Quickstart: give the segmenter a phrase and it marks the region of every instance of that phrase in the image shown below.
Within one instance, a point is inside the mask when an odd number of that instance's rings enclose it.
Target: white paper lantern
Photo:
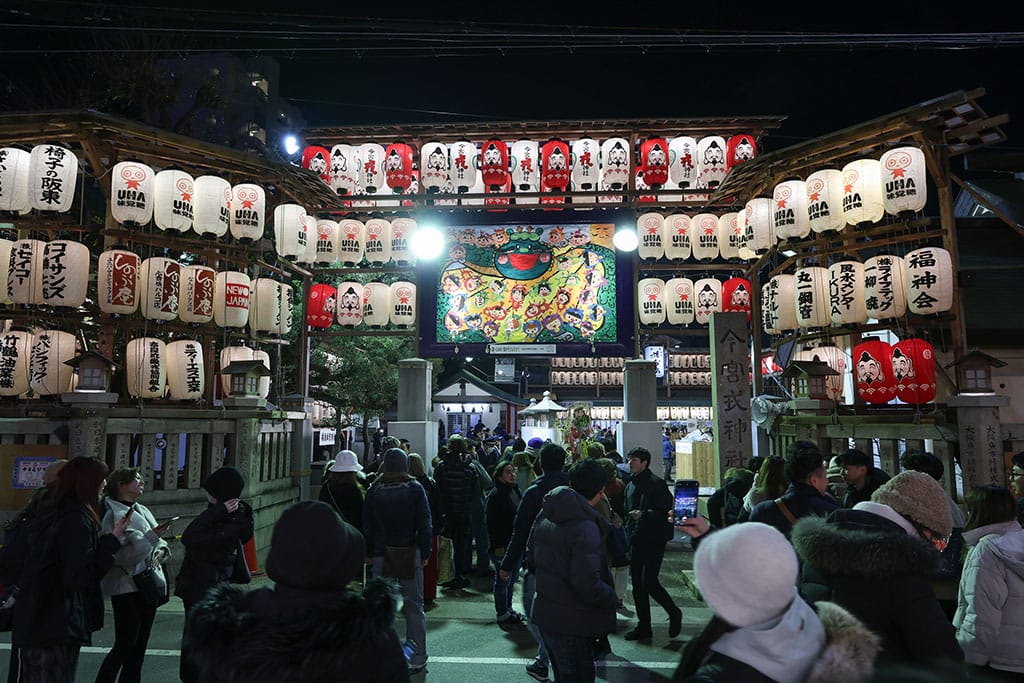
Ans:
[[[674,214],[665,218],[664,225],[664,244],[665,256],[670,260],[685,260],[691,258],[691,234],[692,222],[690,217],[684,214]]]
[[[818,233],[843,230],[847,224],[842,211],[843,185],[843,175],[841,171],[834,169],[823,169],[809,175],[805,183],[807,197],[808,221],[812,231]]]
[[[823,267],[806,267],[795,270],[795,298],[797,325],[803,328],[828,326],[831,321],[829,313],[829,297],[828,270]]]
[[[390,321],[390,289],[388,285],[377,282],[371,282],[363,286],[363,320],[369,327],[384,327]]]
[[[906,314],[907,300],[905,285],[906,281],[906,266],[903,258],[893,255],[878,255],[867,260],[864,265],[865,301],[866,314],[870,318],[881,320],[901,317]]]
[[[11,252],[14,242],[10,240],[0,238],[0,304],[9,304],[13,302],[9,298],[7,286]]]
[[[773,290],[771,280],[762,285],[761,292],[760,308],[762,327],[765,333],[772,335],[777,335],[781,331],[778,326],[777,315],[776,311],[778,304],[777,292]]]
[[[281,283],[278,290],[280,299],[279,310],[279,317],[274,332],[279,335],[284,336],[290,333],[294,324],[296,306],[294,288],[291,284]]]
[[[296,256],[296,262],[303,264],[310,265],[315,263],[317,252],[317,220],[313,215],[307,214],[304,218],[304,222],[305,246],[302,252]]]
[[[221,370],[225,369],[231,364],[235,362],[241,362],[255,360],[253,349],[245,346],[228,346],[221,349],[219,357],[220,362],[219,366]],[[221,383],[221,389],[224,396],[230,396],[231,375],[220,373]]]
[[[478,176],[475,183],[468,189],[467,196],[459,200],[462,206],[483,206],[485,202],[484,195],[486,191],[486,187],[483,181],[482,177]]]
[[[148,224],[152,220],[155,203],[155,175],[152,168],[139,162],[128,161],[115,164],[111,172],[111,192],[110,209],[112,217],[119,223],[139,226]]]
[[[408,265],[415,262],[415,256],[412,249],[412,244],[417,228],[416,220],[409,218],[397,218],[391,222],[390,238],[391,244],[390,257],[399,265]]]
[[[97,279],[97,303],[102,312],[115,315],[129,315],[138,311],[140,294],[141,260],[137,254],[128,251],[115,249],[101,253],[98,260]]]
[[[775,186],[773,194],[774,209],[773,214],[773,221],[776,240],[800,239],[806,238],[811,232],[808,210],[806,183],[801,180],[789,180]]]
[[[905,257],[906,273],[905,287],[909,313],[924,315],[948,311],[952,307],[954,278],[950,254],[944,249],[936,247],[925,247],[909,252]]]
[[[336,194],[343,195],[354,194],[356,189],[359,184],[360,164],[357,150],[349,144],[339,144],[332,147],[331,151],[330,184],[331,188],[335,190]]]
[[[38,305],[43,303],[42,291],[43,261],[45,246],[45,241],[24,239],[15,241],[12,245],[8,265],[8,278],[7,283],[8,297],[14,304],[29,305]]]
[[[691,242],[693,258],[699,261],[705,261],[717,259],[720,253],[718,239],[719,230],[718,225],[719,221],[716,215],[708,213],[702,213],[693,217],[691,223]]]
[[[519,140],[512,144],[510,155],[512,184],[514,191],[522,193],[534,193],[540,191],[540,174],[539,147],[537,143],[531,140]],[[536,204],[539,200],[535,198],[518,198],[516,204]]]
[[[74,196],[78,170],[78,161],[76,155],[68,149],[57,145],[45,144],[35,146],[30,155],[28,192],[31,208],[43,211],[67,212],[71,206]]]
[[[163,398],[167,377],[167,361],[166,346],[163,341],[155,338],[144,337],[130,340],[127,345],[126,357],[127,391],[132,398]]]
[[[27,213],[31,208],[29,196],[30,153],[21,149],[6,147],[0,149],[0,211]]]
[[[18,396],[27,392],[30,386],[30,359],[33,336],[30,332],[21,330],[10,330],[0,334],[0,355],[4,360],[0,365],[0,396]]]
[[[215,277],[213,314],[215,323],[220,327],[241,328],[248,324],[250,305],[251,280],[246,274],[234,271],[218,272]]]
[[[256,278],[252,283],[250,294],[249,323],[250,331],[254,334],[264,334],[275,333],[281,321],[281,311],[280,283],[270,278]]]
[[[581,138],[572,142],[572,166],[571,177],[574,187],[582,191],[593,191],[598,188],[600,177],[600,169],[599,162],[600,150],[599,143],[591,138]]]
[[[774,231],[773,204],[771,199],[765,198],[756,198],[747,202],[745,208],[744,247],[758,256],[765,254],[774,246],[776,241]]]
[[[353,281],[349,281],[338,284],[338,300],[336,310],[337,321],[339,325],[353,327],[359,324],[362,320],[363,285]]]
[[[70,390],[74,369],[65,363],[76,355],[76,336],[70,333],[54,330],[39,330],[33,336],[31,344],[29,383],[31,389],[36,395],[43,396],[60,394]]]
[[[469,192],[477,183],[478,176],[477,169],[477,148],[474,142],[462,140],[452,143],[450,150],[450,169],[449,173],[456,192],[461,193]]]
[[[153,257],[143,261],[140,270],[140,307],[143,317],[159,321],[173,320],[178,316],[180,285],[180,266],[176,260],[162,257]]]
[[[844,219],[850,226],[878,222],[884,215],[883,191],[880,162],[873,159],[859,159],[844,166],[842,173],[844,194],[842,207]]]
[[[886,151],[880,158],[884,183],[883,194],[883,201],[885,212],[891,215],[920,212],[927,202],[927,168],[924,153],[916,147],[902,147]]]
[[[272,380],[272,376],[263,376],[258,379],[257,388],[258,395],[262,398],[268,398]],[[259,349],[254,349],[252,360],[260,361],[269,370],[271,370],[270,358],[268,353]]]
[[[695,320],[695,308],[694,285],[693,281],[687,278],[672,278],[665,283],[665,293],[666,315],[668,323],[672,325],[689,325]]]
[[[218,177],[209,175],[196,178],[194,182],[193,213],[193,230],[202,237],[210,239],[221,237],[229,231],[231,218],[229,209],[232,195],[232,189],[228,181]]]
[[[723,181],[728,171],[726,160],[726,141],[720,136],[707,136],[700,139],[697,144],[697,181],[699,187],[714,189]]]
[[[88,286],[90,254],[88,248],[79,242],[64,240],[55,240],[45,243],[43,253],[41,287],[42,303],[53,306],[75,308],[82,306],[85,302]]]
[[[344,219],[339,224],[339,237],[338,258],[345,267],[352,267],[358,264],[363,258],[365,235],[365,227],[363,223],[354,219]]]
[[[331,220],[324,219],[316,221],[316,236],[315,243],[316,249],[315,264],[322,266],[329,266],[338,260],[338,253],[340,237],[338,223]]]
[[[277,206],[274,211],[274,225],[275,247],[277,255],[293,260],[304,253],[307,241],[306,228],[306,209],[296,204],[283,204]]]
[[[420,184],[429,193],[436,193],[441,191],[449,180],[449,163],[448,148],[441,142],[428,142],[421,147],[420,170]]]
[[[718,220],[718,239],[720,254],[723,259],[739,259],[739,249],[743,239],[743,235],[740,227],[737,213],[731,212],[720,216]]]
[[[658,278],[646,278],[640,280],[637,285],[637,307],[640,321],[642,325],[662,325],[666,319],[665,292],[665,282]]]
[[[205,370],[202,343],[194,340],[177,340],[166,345],[167,363],[167,378],[168,394],[171,399],[178,400],[197,400],[202,398],[205,388]]]
[[[191,175],[179,170],[163,170],[156,174],[154,184],[154,221],[157,227],[163,230],[171,230],[181,232],[186,232],[192,227],[194,215],[194,181]]]
[[[864,277],[864,264],[854,261],[843,261],[831,265],[828,270],[829,282],[830,317],[833,324],[840,325],[864,323],[868,318],[865,306]]]
[[[696,161],[697,157],[697,142],[695,138],[686,136],[672,138],[669,142],[669,175],[671,186],[687,189],[694,187],[697,179]]]
[[[233,237],[243,243],[253,242],[260,239],[264,234],[266,205],[265,192],[261,186],[254,184],[239,184],[232,187],[232,194],[230,216],[230,232]]]
[[[416,320],[416,285],[406,281],[397,281],[390,286],[390,323],[400,327],[408,327],[414,325]]]
[[[376,143],[366,143],[359,146],[357,152],[359,159],[359,181],[362,188],[369,194],[373,194],[386,187],[384,162],[386,157],[384,147]]]
[[[696,299],[695,314],[695,321],[700,324],[709,324],[713,312],[722,312],[722,283],[716,278],[706,278],[695,281],[694,286]]]
[[[641,259],[658,259],[664,257],[664,217],[658,213],[645,213],[638,217],[636,227],[639,240],[637,252]]]
[[[372,265],[383,265],[391,261],[391,225],[386,219],[374,218],[366,221],[364,251],[366,261]]]
[[[199,324],[206,323],[213,319],[216,288],[216,272],[211,268],[200,265],[181,266],[180,273],[179,306],[178,315],[183,322],[191,324]]]
[[[601,145],[601,160],[602,180],[610,189],[617,190],[627,187],[631,173],[631,145],[626,139],[619,137],[613,137],[603,141]]]

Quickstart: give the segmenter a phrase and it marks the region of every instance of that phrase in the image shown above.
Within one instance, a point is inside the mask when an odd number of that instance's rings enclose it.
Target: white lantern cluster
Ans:
[[[709,262],[717,259],[732,260],[750,260],[767,252],[776,242],[771,199],[759,198],[749,201],[743,211],[719,214],[701,213],[691,216],[680,212],[665,216],[656,212],[644,213],[637,218],[638,254],[644,260],[666,259],[672,261],[694,260],[700,262]]]
[[[194,401],[203,398],[206,374],[202,343],[196,340],[182,339],[167,343],[151,336],[129,340],[126,349],[126,361],[127,391],[132,398],[157,399],[166,397],[173,400]]]
[[[3,260],[0,271],[6,271],[3,302],[26,305],[43,305],[72,308],[78,308],[85,302],[89,275],[89,249],[77,241],[63,240],[44,241],[29,239],[13,241],[3,240],[0,244],[0,256]]]
[[[672,325],[709,324],[712,313],[723,311],[722,292],[722,282],[716,278],[702,278],[695,282],[688,278],[675,278],[665,281],[659,278],[643,278],[637,284],[637,310],[641,324],[651,326],[661,325],[667,322]]]

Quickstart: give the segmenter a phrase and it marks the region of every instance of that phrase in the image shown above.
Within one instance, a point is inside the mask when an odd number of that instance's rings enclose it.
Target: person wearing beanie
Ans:
[[[454,577],[440,585],[454,591],[471,585],[465,574],[470,569],[471,559],[471,517],[473,501],[478,485],[478,473],[470,461],[470,447],[468,441],[460,435],[452,435],[447,442],[440,465],[435,468],[434,477],[440,490],[443,516],[442,535],[452,539],[454,558]]]
[[[962,660],[963,655],[952,627],[934,593],[930,581],[939,563],[939,548],[951,532],[952,522],[944,490],[932,477],[921,472],[905,471],[880,486],[869,501],[859,503],[852,509],[837,509],[828,518],[808,517],[797,521],[791,537],[795,549],[802,562],[800,593],[808,601],[830,600],[849,610],[882,638],[881,664],[911,663],[924,666],[942,659]]]
[[[432,519],[426,492],[423,487],[409,472],[409,458],[403,449],[393,447],[384,452],[381,463],[381,474],[366,493],[363,512],[363,530],[366,542],[367,555],[372,561],[375,576],[383,576],[385,548],[414,548],[413,568],[408,577],[391,577],[398,583],[402,596],[402,610],[406,624],[406,636],[403,648],[411,673],[425,670],[427,659],[423,569],[429,562],[432,544]]]
[[[275,585],[245,592],[227,584],[218,585],[194,607],[186,623],[183,648],[204,683],[303,681],[309,683],[325,683],[343,680],[389,683],[409,681],[409,671],[394,624],[396,601],[387,582],[372,579],[360,595],[346,587],[361,574],[367,547],[360,532],[342,519],[329,505],[316,501],[302,501],[284,511],[273,530],[265,571]]]

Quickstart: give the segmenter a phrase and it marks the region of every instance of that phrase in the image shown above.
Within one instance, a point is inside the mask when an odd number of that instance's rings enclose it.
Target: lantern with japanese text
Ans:
[[[662,215],[657,213],[645,213],[637,218],[637,231],[639,242],[637,249],[638,256],[642,259],[658,259],[664,256],[664,244],[663,240],[664,230],[664,219]]]
[[[359,324],[362,320],[362,310],[363,288],[361,283],[351,281],[338,284],[338,300],[336,308],[336,316],[339,325],[353,327]]]
[[[572,145],[572,178],[575,188],[582,191],[596,191],[599,183],[599,143],[593,138],[581,138],[574,141]]]
[[[880,160],[884,185],[883,190],[883,201],[885,212],[891,215],[911,214],[921,211],[927,202],[927,169],[924,153],[916,147],[901,147],[883,153]]]
[[[390,285],[390,323],[399,327],[408,327],[414,325],[416,320],[416,286],[412,282],[404,281],[398,281]]]
[[[436,193],[441,191],[449,180],[449,158],[447,146],[439,142],[428,142],[421,147],[420,170],[420,182],[423,188],[429,193]]]
[[[70,390],[74,368],[65,364],[76,355],[76,336],[70,333],[54,330],[39,330],[32,336],[30,359],[29,386],[34,393],[41,396],[61,394]]]
[[[132,398],[163,398],[167,379],[167,353],[165,343],[160,339],[145,337],[130,340],[127,345],[126,353],[127,391]]]
[[[644,325],[662,325],[666,319],[665,294],[665,282],[658,278],[643,278],[637,284],[637,305],[640,323]]]
[[[20,149],[8,147],[0,148],[0,211],[27,213],[31,208],[29,193],[30,153]]]
[[[140,272],[140,306],[143,317],[158,321],[169,321],[178,317],[181,267],[177,261],[163,257],[153,257],[142,261]]]
[[[865,338],[853,348],[853,359],[856,389],[861,399],[870,404],[884,404],[892,400],[896,395],[896,382],[893,374],[892,351],[889,344],[876,338]]]
[[[111,194],[110,209],[112,217],[119,223],[138,226],[148,224],[153,216],[155,196],[154,170],[141,162],[128,161],[115,164],[111,173]]]
[[[743,219],[745,224],[743,246],[754,254],[759,256],[768,252],[775,244],[773,209],[774,205],[771,199],[762,197],[753,199],[747,202],[744,210],[745,214]]]
[[[673,137],[669,142],[669,178],[671,185],[682,189],[686,189],[694,187],[697,175],[696,166],[697,142],[695,138],[686,136]]]
[[[9,297],[7,285],[9,268],[10,267],[11,253],[14,242],[6,239],[0,238],[0,304],[8,304],[12,303]]]
[[[706,278],[695,281],[694,287],[696,298],[695,319],[698,324],[709,324],[712,314],[723,310],[722,303],[722,282],[715,278]]]
[[[412,249],[412,243],[417,227],[416,220],[409,218],[396,218],[391,223],[390,238],[391,242],[390,257],[396,264],[404,266],[410,264],[416,259]]]
[[[331,180],[330,167],[330,153],[326,148],[319,146],[308,146],[303,151],[301,162],[302,168],[310,170],[319,176],[325,183],[330,184]]]
[[[281,321],[281,310],[280,283],[270,278],[256,278],[252,283],[250,294],[250,303],[248,324],[252,334],[269,333],[276,333]]]
[[[901,317],[906,313],[907,298],[905,288],[906,278],[906,269],[904,260],[900,256],[882,254],[868,259],[864,265],[865,308],[867,317],[880,320]]]
[[[257,394],[262,398],[267,398],[268,396],[272,381],[272,376],[263,376],[258,379],[257,388]],[[268,353],[260,349],[254,349],[252,360],[259,361],[269,370],[271,370],[270,358]]]
[[[329,185],[339,195],[345,195],[354,194],[356,189],[359,185],[359,160],[357,150],[353,146],[345,144],[339,144],[332,147],[331,151],[330,174]]]
[[[687,278],[672,278],[665,283],[665,294],[666,316],[670,325],[689,325],[694,321],[695,315],[694,282]]]
[[[540,149],[541,167],[541,184],[543,191],[564,192],[568,189],[571,175],[570,162],[570,152],[568,144],[561,140],[553,139],[543,144]]]
[[[737,165],[755,158],[757,154],[756,143],[755,139],[752,135],[746,134],[738,134],[730,137],[726,145],[726,162],[727,170],[730,170]]]
[[[215,323],[220,327],[235,328],[241,328],[247,325],[249,317],[251,281],[246,274],[234,271],[218,272],[215,277],[213,315]]]
[[[808,214],[806,183],[801,180],[789,180],[775,186],[773,194],[773,223],[776,240],[801,239],[807,237],[811,231]]]
[[[28,184],[28,194],[31,208],[42,211],[66,212],[70,209],[74,196],[78,170],[78,160],[75,154],[68,149],[59,145],[46,144],[33,147],[30,156]]]
[[[828,326],[831,321],[829,311],[829,284],[828,269],[821,267],[806,267],[795,270],[795,296],[797,323],[803,328]]]
[[[141,258],[136,254],[129,251],[114,249],[101,253],[98,260],[97,279],[97,303],[103,313],[118,315],[127,315],[135,313],[139,307]]]
[[[699,261],[713,260],[719,257],[719,243],[718,238],[719,230],[718,226],[719,220],[715,214],[703,213],[693,217],[691,223],[691,242],[693,258]]]
[[[292,285],[285,283],[280,283],[278,289],[279,301],[277,325],[273,332],[278,335],[285,336],[289,334],[293,328],[296,310],[295,291]]]
[[[297,263],[312,265],[315,263],[317,254],[317,220],[314,215],[307,214],[304,218],[306,240],[304,249],[295,259]]]
[[[864,276],[864,264],[854,261],[843,261],[831,265],[828,270],[829,282],[829,307],[831,322],[836,325],[857,324],[867,322],[867,313],[865,303]]]
[[[388,187],[392,189],[395,193],[400,194],[411,186],[413,179],[413,169],[414,149],[409,145],[402,142],[397,142],[388,145],[385,151],[385,180]]]
[[[220,361],[219,366],[221,370],[229,366],[231,363],[243,361],[250,361],[255,359],[253,349],[243,345],[236,346],[228,346],[221,349],[219,356]],[[231,380],[231,375],[220,374],[222,393],[226,396],[230,396]]]
[[[37,305],[43,303],[42,281],[43,269],[43,261],[46,242],[39,240],[24,239],[15,241],[12,245],[8,266],[7,290],[9,299],[15,304],[28,305]]]
[[[944,249],[936,247],[925,247],[910,252],[905,256],[906,274],[905,287],[909,312],[914,314],[925,315],[948,311],[952,307],[953,295],[953,273],[950,254]]]
[[[846,221],[842,212],[843,190],[843,175],[841,171],[834,169],[822,169],[809,175],[805,183],[807,198],[807,206],[808,220],[811,230],[816,233],[821,233],[831,231],[841,231],[846,227]]]
[[[778,300],[774,297],[771,285],[771,280],[762,285],[761,292],[760,310],[762,327],[765,333],[772,335],[776,335],[780,333],[777,323],[777,317],[774,309],[778,304]]]
[[[304,253],[307,241],[306,228],[306,209],[296,204],[281,204],[274,209],[274,224],[275,248],[278,255],[293,261]]]
[[[603,181],[611,190],[618,190],[628,186],[631,171],[630,144],[626,139],[619,137],[615,137],[604,140],[601,144],[601,150],[600,159]]]
[[[912,338],[899,341],[891,346],[891,357],[893,376],[896,388],[896,397],[905,403],[919,405],[934,400],[936,393],[936,371],[933,345],[922,339]]]
[[[386,284],[378,282],[371,282],[364,285],[363,292],[363,320],[369,327],[383,327],[387,325],[390,319],[391,312],[390,299],[390,287]]]
[[[359,184],[367,194],[375,194],[386,185],[385,167],[385,152],[384,147],[376,143],[364,143],[358,147],[359,169]]]
[[[201,265],[190,265],[180,267],[180,281],[178,315],[183,322],[190,324],[201,324],[206,323],[213,319],[216,288],[216,272],[211,268]]]
[[[762,290],[762,300],[761,304],[762,320],[766,332],[770,334],[776,334],[797,329],[798,325],[796,307],[797,302],[796,293],[796,281],[794,275],[781,274],[772,277]]]
[[[202,398],[205,387],[205,373],[203,351],[201,342],[194,340],[177,340],[166,345],[167,363],[167,384],[169,398],[176,400],[197,400]]]
[[[365,236],[364,251],[366,259],[371,265],[382,265],[391,260],[391,223],[385,219],[374,218],[367,221],[365,225]]]
[[[232,189],[230,183],[222,178],[208,175],[196,178],[194,182],[193,210],[194,214],[192,227],[194,231],[202,237],[209,239],[214,239],[222,236],[228,232],[230,225],[230,205],[232,194]]]
[[[450,169],[449,173],[455,190],[459,193],[465,193],[475,186],[478,178],[477,167],[477,157],[478,151],[475,142],[462,140],[452,143],[450,150]]]
[[[720,253],[723,259],[739,259],[739,250],[743,236],[737,213],[731,212],[720,216],[718,220],[718,241]]]
[[[51,306],[77,308],[84,304],[88,288],[90,255],[88,247],[76,241],[62,240],[56,240],[45,243],[43,251],[41,292],[43,303]]]
[[[325,284],[320,283],[310,286],[307,309],[307,324],[311,326],[324,329],[328,328],[333,324],[336,312],[337,294],[335,287]]]
[[[168,169],[157,173],[154,180],[154,223],[162,230],[171,230],[179,232],[185,232],[192,228],[194,216],[194,181],[191,175],[180,170]]]
[[[18,396],[27,392],[30,387],[30,365],[33,336],[29,331],[12,329],[6,332],[0,333],[0,356],[4,359],[0,366],[0,396]]]
[[[733,277],[725,281],[722,286],[722,310],[726,312],[744,312],[749,322],[751,315],[751,285],[748,279]]]
[[[721,136],[706,136],[699,140],[697,146],[697,158],[698,186],[714,190],[724,179],[728,171],[726,163],[726,142]]]
[[[338,260],[339,226],[337,222],[330,220],[322,219],[324,220],[317,220],[315,225],[316,235],[315,243],[316,247],[315,260],[316,265],[327,266]]]
[[[504,141],[497,139],[491,139],[484,142],[480,155],[480,171],[481,177],[488,191],[495,192],[503,191],[509,179],[509,151],[508,146]]]
[[[645,183],[649,188],[659,189],[667,183],[669,178],[669,146],[666,138],[652,137],[642,142],[640,149],[640,162],[639,166]]]
[[[265,191],[261,186],[254,184],[239,184],[232,187],[232,197],[230,207],[230,232],[235,239],[243,243],[250,243],[260,239],[263,235],[265,224]]]
[[[352,267],[356,265],[362,260],[363,256],[365,237],[365,226],[361,221],[353,219],[343,219],[339,224],[338,260],[346,267]]]
[[[665,257],[671,260],[684,260],[690,258],[692,253],[690,232],[692,225],[691,218],[684,214],[674,214],[664,218],[664,247]]]
[[[797,360],[803,360],[824,362],[839,375],[825,377],[825,384],[826,394],[829,399],[842,403],[846,402],[845,389],[845,376],[847,365],[845,352],[837,346],[830,344],[826,344],[815,348],[802,350],[796,353],[792,359]]]
[[[883,188],[880,162],[873,159],[859,159],[848,164],[842,169],[843,189],[843,202],[842,207],[844,219],[847,223],[854,226],[877,222],[884,216]]]

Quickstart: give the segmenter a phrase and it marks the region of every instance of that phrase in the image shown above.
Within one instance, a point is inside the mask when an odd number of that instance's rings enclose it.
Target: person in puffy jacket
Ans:
[[[470,460],[468,441],[459,435],[452,435],[440,453],[441,462],[434,470],[434,476],[441,494],[441,506],[443,514],[442,534],[452,539],[454,555],[454,575],[452,579],[442,584],[445,588],[456,589],[467,587],[470,583],[464,575],[465,570],[469,567],[471,558],[469,554],[470,549],[471,517],[473,499],[476,494],[478,475]]]

